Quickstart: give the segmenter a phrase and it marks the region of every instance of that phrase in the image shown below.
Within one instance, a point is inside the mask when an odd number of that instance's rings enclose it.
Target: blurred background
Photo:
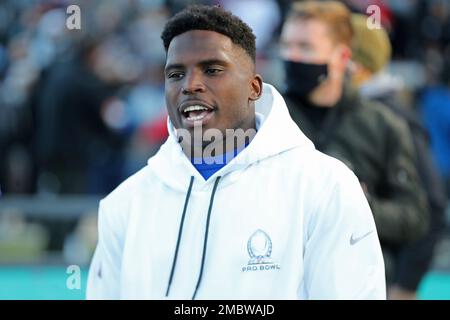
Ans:
[[[239,16],[251,26],[257,37],[257,68],[265,80],[281,90],[284,76],[278,52],[278,38],[283,20],[291,1],[285,0],[226,0],[218,1],[158,0],[101,0],[97,1],[29,0],[0,0],[0,299],[83,299],[89,262],[97,241],[96,217],[98,201],[122,181],[145,165],[167,137],[163,70],[166,56],[159,36],[167,19],[190,3],[218,4]],[[402,98],[407,106],[416,110],[428,131],[434,160],[447,186],[447,201],[449,197],[450,173],[450,0],[343,0],[355,12],[365,13],[368,6],[376,3],[381,9],[381,22],[388,32],[393,48],[392,61],[386,69],[402,86]],[[432,265],[420,285],[418,295],[419,299],[450,299],[450,230],[447,226],[436,249]],[[81,29],[68,30],[66,8],[74,3],[81,8]],[[72,291],[66,287],[68,265],[81,266],[81,287]],[[450,222],[450,206],[446,205],[446,224]]]

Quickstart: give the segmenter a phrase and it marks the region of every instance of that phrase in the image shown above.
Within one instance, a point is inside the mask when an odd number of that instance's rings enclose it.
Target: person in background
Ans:
[[[393,299],[416,299],[416,293],[421,280],[429,268],[433,258],[434,249],[444,229],[444,217],[446,201],[443,183],[434,163],[430,150],[428,133],[415,111],[414,107],[402,105],[401,97],[405,89],[402,81],[386,72],[385,68],[390,60],[391,46],[388,34],[383,28],[377,29],[369,29],[366,22],[367,16],[360,14],[352,14],[352,23],[354,34],[352,45],[353,54],[352,59],[354,63],[352,78],[352,83],[360,89],[360,93],[364,96],[381,102],[400,117],[406,121],[412,134],[414,149],[414,162],[422,184],[426,192],[430,218],[430,227],[426,235],[406,247],[390,248],[394,264],[394,271],[393,278],[388,288],[388,298]]]
[[[342,161],[356,174],[365,192],[373,213],[381,241],[386,246],[402,247],[418,240],[427,232],[429,220],[426,195],[420,183],[414,160],[414,151],[411,135],[405,121],[388,109],[362,98],[350,84],[347,78],[348,65],[352,54],[351,44],[353,35],[350,12],[342,3],[335,1],[306,1],[294,3],[282,28],[280,47],[286,75],[286,89],[284,94],[291,116],[300,128],[313,142],[317,149]],[[390,259],[385,259],[386,273],[391,272]]]
[[[441,81],[433,84],[424,89],[421,93],[420,98],[420,109],[424,124],[428,130],[431,138],[431,146],[439,171],[445,182],[447,195],[447,199],[450,199],[450,110],[450,45],[448,45],[443,67],[440,75]]]

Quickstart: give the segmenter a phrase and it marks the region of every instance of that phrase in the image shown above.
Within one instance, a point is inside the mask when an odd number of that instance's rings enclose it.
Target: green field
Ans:
[[[0,267],[0,300],[9,299],[40,299],[75,300],[84,299],[87,276],[87,268],[81,269],[81,288],[69,290],[65,284],[69,275],[66,272],[66,268],[61,266],[50,266],[30,267],[18,266],[14,267],[10,266],[6,267]],[[420,299],[440,299],[450,300],[450,273],[430,272],[424,279],[420,286],[419,295]]]

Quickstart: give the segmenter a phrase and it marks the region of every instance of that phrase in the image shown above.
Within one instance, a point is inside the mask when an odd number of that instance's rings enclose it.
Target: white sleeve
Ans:
[[[120,273],[122,257],[122,250],[123,246],[117,231],[113,228],[118,226],[112,220],[112,218],[104,208],[103,202],[100,202],[98,220],[98,242],[90,267],[88,277],[86,295],[86,299],[120,299]]]
[[[307,239],[304,250],[304,277],[299,289],[299,294],[302,299],[386,299],[386,289],[383,257],[372,213],[359,183],[355,175],[345,168],[343,175],[339,174],[338,181],[326,195],[308,224],[307,231]]]

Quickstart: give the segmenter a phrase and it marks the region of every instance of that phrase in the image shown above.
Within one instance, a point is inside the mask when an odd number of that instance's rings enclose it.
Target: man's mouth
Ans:
[[[214,109],[205,106],[200,104],[196,104],[194,105],[190,105],[186,107],[183,108],[181,112],[182,115],[187,121],[192,122],[197,121],[201,121],[203,120],[214,112]]]

